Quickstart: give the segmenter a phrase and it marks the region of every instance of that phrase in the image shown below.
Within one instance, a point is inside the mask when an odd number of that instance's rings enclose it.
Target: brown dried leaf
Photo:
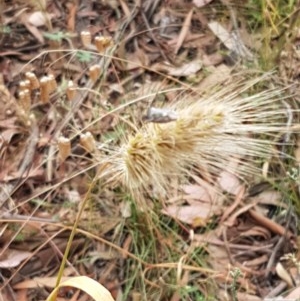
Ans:
[[[24,24],[28,31],[42,44],[44,43],[44,38],[43,36],[37,28],[38,27],[36,27],[31,24],[27,22],[24,22]]]
[[[285,208],[288,206],[282,202],[282,195],[279,191],[271,190],[266,190],[254,197],[251,197],[251,202],[256,202],[257,204],[268,205],[272,205]]]
[[[207,190],[203,187],[199,185],[194,185],[190,184],[192,185],[184,185],[182,188],[183,192],[189,196],[189,198],[195,199],[196,200],[200,200],[209,203],[212,201],[211,197]]]
[[[279,261],[276,265],[276,272],[279,277],[287,283],[289,287],[293,287],[294,286],[293,281],[289,273],[288,272]]]
[[[32,254],[31,252],[9,249],[8,252],[4,253],[5,257],[0,259],[0,268],[12,268],[16,267],[24,260],[31,256]]]
[[[177,67],[171,67],[168,69],[168,73],[173,76],[179,77],[184,76],[188,76],[196,74],[202,67],[202,62],[199,60],[195,60],[185,64],[180,67],[176,68]]]
[[[243,186],[238,178],[238,177],[231,173],[226,171],[222,171],[220,175],[217,180],[222,189],[227,192],[231,194],[236,195],[243,189],[244,189],[244,184]]]
[[[219,246],[210,244],[206,247],[210,255],[208,259],[208,261],[214,270],[220,272],[218,273],[228,274],[228,269],[230,265],[230,260],[228,256],[228,253],[224,247],[225,246]]]
[[[168,65],[156,64],[152,66],[153,70],[161,71],[166,72],[171,75],[177,77],[184,77],[196,74],[202,67],[202,63],[198,58],[197,60],[191,61],[179,67],[172,66]]]
[[[207,181],[197,176],[193,175],[191,176],[199,186],[204,188],[206,192],[209,196],[209,201],[214,203],[217,207],[217,205],[221,207],[222,207],[223,204],[225,199],[223,194],[220,194],[219,192],[219,188],[214,186]]]
[[[213,87],[217,85],[225,82],[231,75],[231,69],[227,66],[223,64],[220,65],[216,67],[211,66],[210,68],[209,68],[211,72],[205,79],[201,81],[200,85],[198,86],[199,90],[203,90],[206,91]]]
[[[203,7],[210,3],[211,2],[213,1],[211,0],[193,0],[193,5],[194,3],[196,7]]]
[[[138,48],[135,52],[131,53],[127,53],[126,56],[127,64],[124,64],[124,70],[131,70],[139,68],[142,66],[148,66],[150,61],[148,57],[145,52],[139,49]]]
[[[195,227],[201,226],[205,226],[211,217],[215,214],[219,214],[220,208],[216,206],[215,209],[213,206],[206,203],[199,204],[197,204],[182,206],[171,205],[162,210],[162,213],[166,215],[170,216],[181,221],[182,222],[192,225]]]
[[[50,22],[53,16],[53,14],[49,14],[45,12],[40,11],[36,11],[30,14],[23,12],[19,19],[24,25],[27,29],[39,42],[43,44],[44,42],[44,38],[42,34],[38,29],[38,27],[45,26],[49,22]]]
[[[189,30],[191,23],[192,18],[194,10],[195,9],[191,9],[186,18],[184,22],[181,30],[178,37],[175,49],[174,51],[176,55],[177,54],[183,43],[186,37],[189,32]]]
[[[27,14],[27,19],[26,21],[30,24],[35,27],[38,27],[45,26],[50,19],[51,21],[51,15],[41,11],[36,11],[32,13],[28,15]]]
[[[251,59],[253,59],[253,56],[251,52],[246,47],[238,34],[233,34],[228,32],[220,23],[216,21],[208,22],[208,26],[210,29],[220,40],[229,50],[237,54],[241,57]]]
[[[235,42],[232,37],[232,36],[220,23],[216,21],[213,21],[208,23],[208,26],[210,29],[228,49],[234,51],[235,47]]]

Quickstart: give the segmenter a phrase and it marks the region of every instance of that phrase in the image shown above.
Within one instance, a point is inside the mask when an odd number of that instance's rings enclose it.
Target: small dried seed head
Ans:
[[[43,76],[40,80],[40,98],[43,104],[44,103],[48,103],[50,99],[49,94],[50,96],[50,81],[48,76]]]
[[[76,94],[76,88],[73,81],[71,80],[68,82],[68,86],[66,90],[67,99],[70,101],[72,101],[74,98]]]
[[[66,159],[71,153],[71,143],[70,139],[62,136],[58,138],[58,154],[60,162],[64,162]]]
[[[95,38],[95,45],[99,53],[103,53],[109,46],[112,46],[113,42],[111,38],[112,37],[108,37],[98,36],[96,37]]]
[[[49,93],[53,93],[57,88],[57,83],[55,78],[53,74],[49,74],[48,76],[49,82]]]
[[[27,79],[25,80],[20,82],[19,85],[20,90],[30,89],[30,87],[31,85],[29,80]]]
[[[32,72],[26,72],[25,75],[26,79],[29,80],[30,84],[30,88],[31,90],[38,89],[40,86],[39,80],[38,79],[34,73]]]
[[[89,68],[89,76],[92,81],[95,82],[97,81],[100,75],[101,71],[101,67],[98,65],[94,65]]]
[[[21,107],[24,111],[25,113],[29,113],[31,105],[31,98],[30,91],[29,89],[25,89],[19,92],[19,103]]]
[[[96,146],[95,140],[91,133],[89,132],[86,133],[81,135],[80,138],[80,143],[83,148],[88,152],[91,153],[95,150]]]
[[[86,48],[88,48],[91,43],[91,33],[88,31],[82,31],[80,34],[81,41],[83,46]]]
[[[29,112],[25,112],[25,110],[20,106],[18,106],[16,112],[17,118],[18,116],[18,121],[22,123],[25,127],[27,127],[31,126],[31,123],[30,116]]]

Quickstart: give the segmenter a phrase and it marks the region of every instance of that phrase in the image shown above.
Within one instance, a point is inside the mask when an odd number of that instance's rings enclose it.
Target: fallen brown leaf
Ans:
[[[231,72],[231,69],[227,66],[225,64],[221,64],[216,67],[210,66],[209,69],[211,73],[206,77],[201,82],[198,87],[200,90],[203,89],[203,91],[207,91],[213,87],[225,82],[230,76]]]
[[[51,20],[52,17],[53,16],[45,12],[40,11],[36,11],[32,13],[27,15],[27,20],[25,20],[33,26],[36,27],[46,26],[47,22]]]
[[[202,63],[201,61],[197,59],[198,60],[191,61],[179,67],[177,67],[169,65],[163,64],[165,65],[159,64],[153,65],[152,67],[154,70],[167,72],[169,74],[176,77],[184,77],[196,74],[202,67]]]
[[[7,268],[5,269],[17,267],[22,261],[30,257],[33,254],[30,252],[12,249],[9,249],[1,256],[0,261],[0,268]]]
[[[236,177],[233,173],[225,171],[222,171],[220,175],[217,180],[222,190],[234,195],[237,195],[240,191],[245,190],[243,183],[242,185],[241,183],[237,176]]]
[[[290,274],[288,272],[279,261],[276,265],[276,272],[279,277],[287,283],[289,287],[294,287],[294,284]]]
[[[199,205],[195,205],[187,206],[188,205],[182,206],[178,206],[174,205],[168,206],[164,209],[162,211],[163,214],[170,216],[181,221],[182,222],[193,225],[195,227],[201,226],[205,226],[208,223],[210,218],[215,214],[219,214],[219,212],[220,208],[214,208],[213,206],[206,204],[206,205],[203,203]]]
[[[196,200],[200,200],[208,203],[212,202],[211,196],[205,188],[199,185],[195,185],[189,184],[191,185],[184,185],[182,188],[183,192],[189,196],[191,198]]]
[[[187,35],[188,35],[191,22],[194,11],[192,8],[187,15],[183,24],[177,40],[176,46],[174,50],[174,53],[177,54],[183,43]]]
[[[199,7],[203,7],[213,1],[211,0],[193,0],[193,4],[195,4],[195,6],[199,8]]]

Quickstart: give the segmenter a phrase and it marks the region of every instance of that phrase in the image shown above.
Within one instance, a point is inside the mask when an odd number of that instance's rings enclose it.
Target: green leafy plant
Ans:
[[[77,51],[76,54],[77,59],[81,62],[84,63],[90,63],[92,61],[93,57],[92,53],[87,51]]]
[[[11,27],[10,27],[6,25],[0,25],[0,33],[5,34],[10,34],[12,32]]]
[[[237,292],[237,282],[240,277],[243,277],[243,275],[240,269],[236,268],[234,268],[231,272],[230,270],[230,275],[233,279],[233,280],[230,286],[230,289],[233,301],[238,301]]]
[[[43,34],[44,36],[45,37],[50,40],[54,41],[61,42],[63,39],[72,37],[72,34],[61,32],[63,31],[59,31],[55,33],[44,32]]]

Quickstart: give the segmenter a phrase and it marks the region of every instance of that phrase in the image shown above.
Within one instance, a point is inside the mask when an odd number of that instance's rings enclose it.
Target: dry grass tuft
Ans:
[[[287,109],[281,100],[282,94],[280,90],[269,90],[253,95],[248,95],[247,91],[263,79],[255,79],[245,85],[238,86],[237,84],[224,88],[210,96],[203,99],[182,99],[171,107],[165,109],[177,115],[176,120],[164,123],[146,123],[139,129],[126,138],[111,160],[111,167],[114,175],[114,179],[126,186],[133,195],[138,198],[150,189],[158,196],[164,196],[168,189],[171,177],[182,177],[190,173],[191,169],[197,168],[200,172],[208,172],[212,175],[216,175],[228,166],[228,162],[233,160],[239,164],[240,177],[257,171],[255,164],[257,158],[264,158],[274,153],[274,145],[281,135],[288,131],[286,122]]]

